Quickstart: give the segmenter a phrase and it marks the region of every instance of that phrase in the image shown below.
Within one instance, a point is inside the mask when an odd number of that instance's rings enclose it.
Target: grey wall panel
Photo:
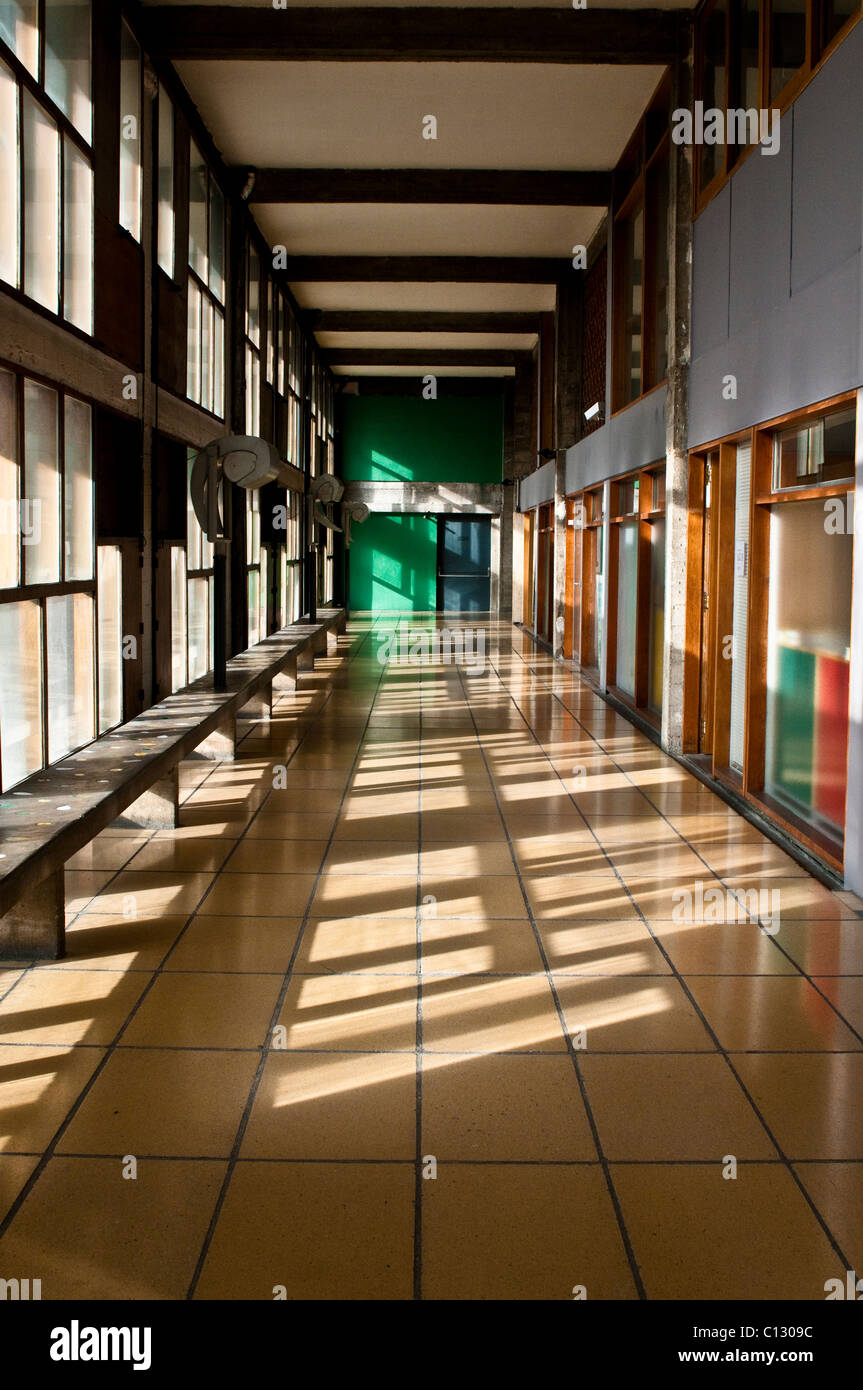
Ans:
[[[553,499],[554,493],[555,468],[554,461],[550,460],[535,472],[520,480],[519,487],[519,510],[524,511]]]
[[[750,154],[728,185],[731,194],[729,334],[733,338],[750,324],[786,301],[790,295],[792,172],[792,120],[787,112],[780,124],[780,148],[775,155],[765,155],[759,150]]]
[[[612,418],[605,426],[591,434],[566,453],[566,493],[572,493],[610,478],[665,458],[665,413],[666,391],[664,387],[657,390]]]
[[[863,26],[857,25],[794,104],[792,294],[811,284],[835,266],[861,250],[863,195]]]
[[[863,378],[863,363],[860,359],[861,258],[855,257],[755,323],[729,343],[692,362],[689,385],[689,447],[697,446],[838,393],[859,387]],[[722,399],[722,379],[728,373],[737,379],[737,400]]]
[[[693,225],[692,339],[692,356],[699,357],[727,339],[729,326],[730,224],[730,183],[711,202]]]

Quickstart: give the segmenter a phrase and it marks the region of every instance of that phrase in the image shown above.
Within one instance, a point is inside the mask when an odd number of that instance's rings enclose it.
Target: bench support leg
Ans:
[[[313,644],[312,642],[298,654],[297,663],[298,670],[308,670],[314,668],[315,653]]]
[[[297,658],[296,654],[286,662],[281,672],[274,676],[272,686],[274,692],[283,693],[292,693],[296,690],[297,674]]]
[[[177,765],[166,777],[156,782],[122,813],[115,824],[126,827],[137,827],[150,830],[176,828],[179,822],[179,766]]]
[[[65,897],[64,872],[61,868],[23,895],[15,905],[0,920],[0,959],[61,958],[65,952]]]
[[[195,752],[205,758],[216,760],[231,761],[235,760],[236,754],[236,717],[232,714],[224,719],[196,748]]]
[[[272,715],[273,693],[273,685],[270,681],[254,696],[246,704],[240,712],[242,717],[263,720],[269,720]]]

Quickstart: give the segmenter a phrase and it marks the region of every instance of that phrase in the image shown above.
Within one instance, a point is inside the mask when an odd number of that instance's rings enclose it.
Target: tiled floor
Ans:
[[[371,1299],[588,1299],[823,1299],[825,1281],[863,1267],[863,921],[855,899],[830,893],[615,713],[591,689],[509,627],[489,630],[484,670],[378,663],[380,630],[359,619],[334,654],[279,703],[272,726],[251,725],[236,764],[184,764],[183,828],[173,833],[105,832],[68,869],[69,955],[62,963],[0,969],[0,1276],[42,1278],[43,1298]]]

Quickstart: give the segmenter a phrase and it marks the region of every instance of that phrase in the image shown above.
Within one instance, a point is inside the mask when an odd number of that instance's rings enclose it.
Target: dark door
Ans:
[[[489,517],[438,517],[438,546],[437,606],[439,611],[458,612],[488,612],[490,608],[491,521]]]

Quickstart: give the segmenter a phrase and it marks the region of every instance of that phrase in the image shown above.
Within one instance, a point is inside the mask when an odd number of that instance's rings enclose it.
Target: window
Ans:
[[[4,789],[94,738],[97,726],[97,682],[108,689],[99,664],[109,660],[108,648],[102,641],[97,653],[91,406],[84,401],[41,382],[0,369],[0,640],[3,644],[0,665],[0,772]]]
[[[225,214],[224,199],[195,143],[191,141],[190,160],[188,286],[187,396],[207,410],[221,418],[224,413],[224,302]]]
[[[701,30],[701,53],[699,97],[706,110],[714,108],[724,112],[728,109],[727,46],[726,42],[728,13],[726,0],[714,0],[702,17]],[[716,176],[725,171],[725,143],[705,143],[696,146],[697,154],[699,186],[702,190],[708,187]]]
[[[99,666],[98,729],[99,734],[121,723],[123,714],[122,647],[122,559],[120,546],[99,546],[97,563],[98,647]]]
[[[176,688],[206,674],[213,666],[214,547],[200,527],[191,502],[189,483],[192,468],[197,451],[191,448],[187,455],[187,534],[185,563],[176,549],[172,552],[173,609],[174,613],[172,663]],[[177,640],[182,631],[182,644]]]
[[[613,359],[612,410],[621,409],[667,378],[668,292],[669,135],[669,86],[663,81],[617,169],[617,182],[622,192],[615,213],[613,241]]]
[[[160,84],[158,100],[158,160],[157,179],[158,201],[158,263],[162,270],[173,280],[175,271],[175,215],[174,192],[174,110],[173,105],[164,88]]]
[[[141,155],[142,61],[140,48],[126,22],[122,20],[121,29],[120,75],[119,186],[119,222],[137,241],[141,241],[142,207],[142,159]]]
[[[92,331],[93,301],[93,181],[89,150],[91,134],[90,55],[90,6],[87,2],[62,4],[46,0],[43,35],[40,40],[37,6],[0,4],[0,35],[55,104],[51,109],[0,58],[0,277],[43,307],[90,335]]]
[[[267,570],[267,548],[261,544],[260,489],[246,491],[246,546],[248,645],[253,645],[263,639],[268,633]]]
[[[806,62],[806,0],[770,0],[766,7],[770,38],[770,77],[769,94],[771,102],[775,102]]]
[[[246,276],[245,331],[245,390],[246,434],[259,435],[260,429],[261,380],[260,375],[261,317],[261,267],[259,255],[250,238],[247,243]]]
[[[661,718],[663,697],[665,605],[665,468],[657,467],[610,484],[609,573],[609,646],[607,668],[607,683],[657,726]],[[593,509],[601,508],[599,497],[594,493]]]
[[[779,431],[773,436],[773,488],[777,491],[824,485],[854,479],[856,416],[852,407],[830,414],[818,420]]]

